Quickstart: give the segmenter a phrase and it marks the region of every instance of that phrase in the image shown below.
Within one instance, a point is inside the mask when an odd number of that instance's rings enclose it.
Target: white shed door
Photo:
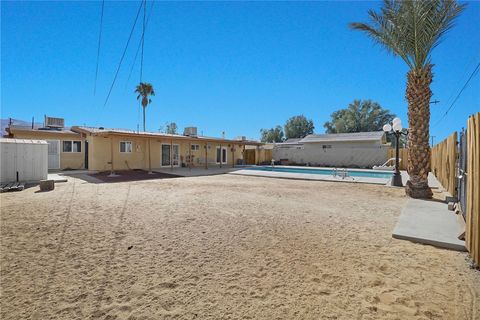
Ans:
[[[60,141],[58,140],[47,140],[48,144],[48,169],[60,169]]]

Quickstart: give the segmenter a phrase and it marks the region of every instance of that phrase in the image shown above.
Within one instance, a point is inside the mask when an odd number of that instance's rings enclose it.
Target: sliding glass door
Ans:
[[[180,154],[179,149],[179,145],[175,144],[173,146],[172,158],[173,166],[179,166],[179,158]]]
[[[161,166],[170,166],[171,162],[170,163],[171,158],[170,145],[164,144],[162,144],[161,147]]]
[[[227,148],[225,147],[219,148],[221,147],[217,146],[216,151],[216,163],[218,164],[223,163],[221,164],[226,164],[227,162]]]
[[[179,145],[177,144],[162,144],[161,147],[161,166],[179,166],[179,156],[180,152]]]

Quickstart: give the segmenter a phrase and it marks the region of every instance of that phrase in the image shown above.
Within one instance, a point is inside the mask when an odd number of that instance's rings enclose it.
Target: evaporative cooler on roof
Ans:
[[[45,118],[44,123],[45,127],[54,128],[64,128],[64,119],[62,118],[57,118],[45,116]]]

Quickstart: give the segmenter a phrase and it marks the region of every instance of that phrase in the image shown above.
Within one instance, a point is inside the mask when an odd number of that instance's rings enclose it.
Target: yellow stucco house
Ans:
[[[263,144],[261,143],[244,139],[229,139],[200,136],[196,135],[196,128],[186,128],[184,135],[149,132],[141,132],[117,129],[96,128],[81,126],[63,127],[63,119],[57,118],[46,118],[46,122],[56,119],[56,125],[51,126],[45,123],[43,127],[31,127],[10,125],[6,130],[11,138],[46,140],[48,145],[49,170],[85,169],[98,171],[140,169],[149,170],[169,167],[171,168],[183,166],[208,168],[209,167],[235,166],[244,163],[244,155],[246,147],[257,147]]]

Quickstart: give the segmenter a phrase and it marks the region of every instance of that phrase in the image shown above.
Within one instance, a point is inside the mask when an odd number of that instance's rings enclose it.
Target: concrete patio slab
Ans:
[[[152,171],[157,172],[177,175],[185,177],[203,176],[212,175],[224,174],[234,172],[242,169],[245,167],[237,167],[233,168],[230,166],[226,167],[209,167],[207,170],[203,167],[198,167],[190,168],[186,167],[162,168],[153,168]]]
[[[439,201],[431,200],[409,199],[401,214],[392,234],[393,238],[412,241],[412,242],[426,244],[448,249],[459,251],[466,251],[465,242],[457,238],[460,233],[464,231],[462,226],[458,220],[456,214],[448,210],[446,203]]]
[[[66,177],[60,175],[55,173],[49,173],[47,179],[48,180],[53,180],[56,182],[54,183],[66,182],[68,181]]]
[[[434,175],[430,172],[428,176],[428,183],[431,189],[439,189],[443,190],[443,188],[440,183]],[[403,170],[400,171],[401,174],[403,186],[405,186],[409,179],[409,175],[408,175],[407,171]],[[391,186],[391,181],[390,181],[386,184],[389,186]]]
[[[328,181],[338,182],[359,183],[364,183],[386,185],[390,179],[379,178],[361,177],[351,177],[351,176],[344,178],[337,176],[322,174],[312,174],[304,173],[284,172],[273,171],[253,170],[238,170],[240,171],[230,172],[230,174],[249,176],[265,177],[270,178],[276,178],[296,180]],[[355,169],[348,169],[351,170],[357,170]],[[330,167],[325,169],[331,169]]]

